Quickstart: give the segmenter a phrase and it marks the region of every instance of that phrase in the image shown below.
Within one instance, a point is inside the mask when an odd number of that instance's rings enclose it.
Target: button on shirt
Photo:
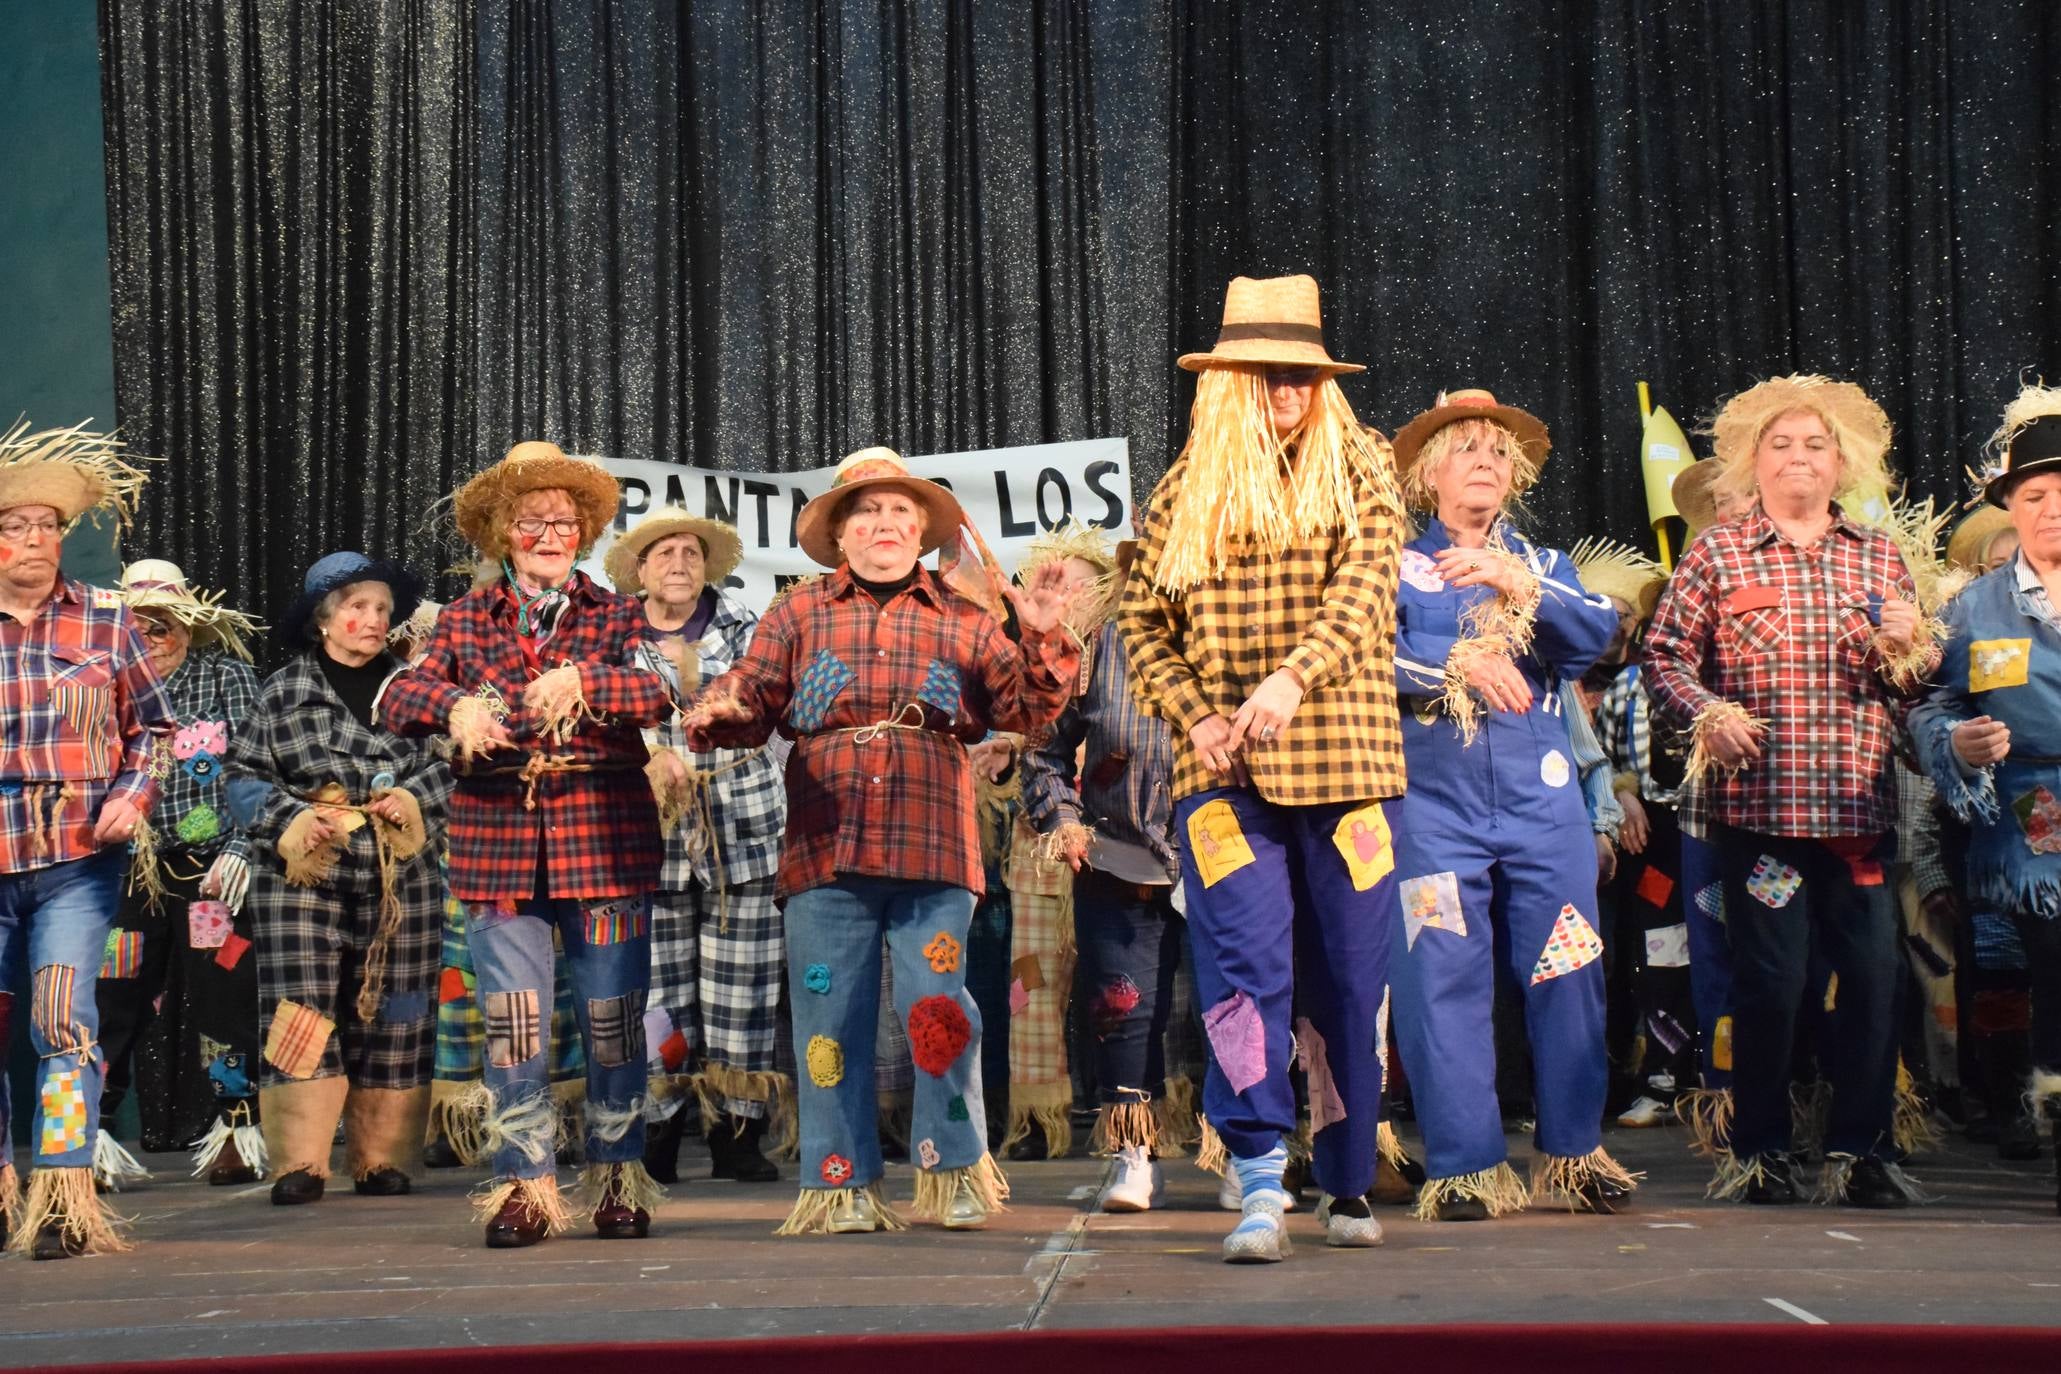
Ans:
[[[1912,578],[1889,535],[1846,518],[1834,505],[1832,524],[1822,539],[1806,548],[1785,537],[1758,507],[1738,521],[1708,529],[1686,551],[1658,606],[1644,651],[1645,678],[1656,709],[1685,729],[1714,702],[1731,701],[1770,724],[1758,759],[1733,776],[1718,770],[1701,782],[1702,800],[1711,820],[1759,833],[1802,837],[1875,836],[1893,829],[1897,816],[1893,750],[1904,692],[1887,681],[1870,616],[1870,598],[1886,595],[1915,599]],[[1925,673],[1939,661],[1935,647]]]

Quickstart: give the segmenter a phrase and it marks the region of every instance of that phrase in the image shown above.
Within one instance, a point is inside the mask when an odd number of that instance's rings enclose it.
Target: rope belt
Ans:
[[[310,807],[352,813],[368,818],[375,843],[380,885],[379,922],[372,941],[366,948],[362,977],[354,1008],[361,1022],[370,1022],[376,1015],[385,992],[391,944],[405,915],[397,890],[400,866],[404,861],[397,853],[387,820],[369,809],[369,805],[327,798],[322,794],[329,789],[349,795],[339,784],[333,783],[313,794],[289,793]],[[344,836],[344,844],[347,848],[350,837]]]
[[[716,895],[720,932],[727,933],[729,928],[727,885],[721,881],[722,867],[719,833],[714,810],[712,782],[754,762],[766,751],[763,745],[730,762],[710,769],[697,768],[687,760],[691,757],[686,751],[664,746],[681,760],[685,771],[684,789],[678,813],[672,820],[675,825],[684,820],[691,824],[685,842],[689,864],[705,858],[710,872],[717,880],[710,884]]]
[[[531,754],[525,763],[484,769],[459,768],[458,773],[461,777],[481,779],[499,777],[516,778],[524,784],[524,809],[530,811],[536,810],[536,788],[539,780],[547,775],[580,773],[633,771],[641,766],[619,761],[579,762],[571,755],[552,755],[540,751]]]
[[[59,817],[65,806],[78,795],[68,783],[28,783],[23,788],[24,804],[29,814],[32,857],[45,858],[54,848]]]
[[[906,703],[890,717],[860,727],[845,727],[824,733],[853,735],[855,743],[863,745],[872,743],[886,731],[895,730],[922,731],[931,729],[925,723],[922,703],[912,701]],[[956,739],[943,729],[930,731]],[[916,714],[913,722],[907,718],[912,711]]]

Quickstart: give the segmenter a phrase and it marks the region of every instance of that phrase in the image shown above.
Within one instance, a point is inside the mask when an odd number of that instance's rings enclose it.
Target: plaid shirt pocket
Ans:
[[[917,693],[917,699],[933,707],[948,716],[957,717],[962,687],[961,676],[955,668],[941,660],[932,658]]]
[[[855,680],[856,672],[829,648],[820,648],[803,671],[796,685],[789,710],[789,720],[796,730],[805,733],[814,731],[820,727],[836,697]]]

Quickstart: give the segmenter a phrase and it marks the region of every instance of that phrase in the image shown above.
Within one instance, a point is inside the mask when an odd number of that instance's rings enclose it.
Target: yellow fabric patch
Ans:
[[[1712,1067],[1719,1070],[1729,1072],[1733,1070],[1732,1039],[1732,1017],[1725,1016],[1717,1019],[1713,1033],[1711,1057]]]
[[[1342,816],[1334,830],[1333,843],[1347,864],[1355,890],[1366,892],[1394,869],[1390,830],[1381,805],[1377,802],[1371,802]]]
[[[320,1063],[324,1050],[335,1030],[335,1022],[309,1007],[282,997],[272,1018],[264,1050],[265,1059],[288,1078],[298,1080],[310,1078]]]
[[[1211,887],[1232,873],[1255,862],[1255,857],[1244,835],[1235,810],[1228,801],[1220,799],[1206,804],[1191,814],[1186,824],[1190,848],[1205,887]]]
[[[829,1037],[818,1035],[812,1037],[807,1044],[805,1058],[811,1080],[817,1087],[828,1088],[836,1086],[844,1077],[844,1056],[840,1045]]]
[[[1969,647],[1969,691],[1976,692],[2025,685],[2029,679],[2030,638],[1973,641]]]

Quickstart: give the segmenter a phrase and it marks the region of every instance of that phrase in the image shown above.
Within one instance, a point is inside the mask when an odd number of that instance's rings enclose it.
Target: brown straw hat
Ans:
[[[1177,363],[1183,370],[1196,371],[1224,365],[1316,367],[1332,374],[1363,372],[1364,365],[1340,362],[1329,355],[1322,338],[1318,283],[1308,274],[1268,279],[1234,278],[1227,289],[1220,335],[1211,352],[1182,354]]]
[[[250,616],[220,605],[220,594],[201,594],[190,587],[180,566],[165,560],[145,559],[129,563],[121,573],[121,592],[124,603],[134,612],[159,614],[177,621],[189,630],[195,648],[213,644],[248,663],[252,657],[244,638],[262,628]]]
[[[1412,418],[1396,433],[1392,445],[1398,472],[1407,472],[1431,437],[1446,426],[1467,419],[1489,419],[1511,432],[1534,467],[1542,466],[1551,445],[1547,427],[1533,415],[1517,407],[1500,404],[1488,390],[1474,388],[1442,392],[1432,408]]]
[[[110,508],[125,528],[147,476],[127,460],[130,456],[114,433],[88,430],[82,425],[30,433],[27,421],[18,421],[0,437],[0,511],[26,506],[49,506],[57,512],[60,525],[68,527],[89,509]]]
[[[544,441],[518,442],[501,461],[470,479],[454,497],[454,515],[461,534],[482,552],[496,559],[507,554],[505,524],[510,509],[521,496],[534,491],[557,489],[566,491],[576,506],[582,526],[580,548],[590,548],[617,513],[620,494],[618,480],[595,460],[567,456],[556,444]]]
[[[839,462],[831,488],[805,504],[796,521],[796,540],[804,552],[821,565],[835,570],[846,561],[837,545],[833,516],[847,498],[864,488],[892,487],[910,496],[928,515],[919,556],[931,553],[954,537],[967,518],[952,492],[937,483],[911,476],[898,452],[877,446],[858,450]]]
[[[1967,515],[1954,526],[1947,539],[1944,561],[1951,566],[1977,573],[1983,572],[1990,546],[1997,535],[2014,527],[2007,511],[2000,506],[1986,505]]]
[[[616,591],[624,595],[639,596],[645,589],[638,569],[645,552],[662,540],[677,534],[693,534],[701,541],[705,553],[704,578],[706,585],[718,586],[736,569],[743,557],[742,539],[735,528],[716,519],[695,515],[679,506],[663,506],[649,512],[611,543],[603,567]]]
[[[1690,464],[1675,475],[1670,494],[1691,538],[1717,523],[1717,508],[1713,485],[1722,473],[1724,464],[1713,458],[1706,458]]]

